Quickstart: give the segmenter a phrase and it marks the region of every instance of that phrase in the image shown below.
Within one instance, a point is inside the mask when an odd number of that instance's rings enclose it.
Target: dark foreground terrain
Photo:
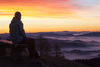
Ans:
[[[88,65],[92,67],[100,67],[100,57],[96,58],[88,59],[82,59],[74,60],[77,62]]]
[[[0,56],[0,67],[89,67],[89,66],[79,63],[65,59],[58,58],[46,56],[43,56],[39,59],[37,60],[43,63],[33,62],[36,60],[32,59],[33,60],[28,59],[26,54],[28,53],[23,52],[23,54],[22,52],[23,56],[25,56],[23,60],[19,61],[17,61],[11,60],[11,58],[10,54],[5,54],[7,55]]]

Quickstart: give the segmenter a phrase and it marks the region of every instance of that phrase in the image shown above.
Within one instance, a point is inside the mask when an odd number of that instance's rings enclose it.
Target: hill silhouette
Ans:
[[[89,66],[82,64],[72,61],[65,59],[55,57],[47,56],[41,56],[41,58],[36,60],[35,59],[31,59],[27,58],[29,54],[29,52],[25,52],[25,51],[22,52],[23,58],[23,60],[19,61],[17,61],[11,60],[11,49],[10,48],[6,48],[7,54],[3,55],[0,55],[0,67],[89,67]],[[42,63],[39,63],[40,61]],[[38,60],[39,62],[37,62]]]
[[[100,67],[100,57],[96,58],[90,59],[82,59],[74,60],[77,62],[88,65],[92,67]]]
[[[10,55],[5,55],[7,56],[0,56],[0,67],[89,67],[89,66],[79,63],[65,59],[58,58],[54,57],[47,56],[43,56],[39,59],[38,60],[42,62],[42,64],[38,63],[35,63],[29,60],[24,59],[23,61],[13,61],[10,59]]]
[[[16,60],[18,61],[11,60],[11,49],[10,48],[6,48],[7,53],[4,55],[0,55],[0,67],[89,67],[89,66],[79,63],[65,59],[55,57],[47,56],[43,56],[39,59],[31,59],[27,58],[29,54],[29,52],[25,52],[25,51],[22,52],[23,58],[24,59],[20,61]],[[1,42],[0,45],[2,44]]]
[[[85,34],[81,35],[77,35],[80,36],[99,36],[100,38],[100,32],[93,32]]]

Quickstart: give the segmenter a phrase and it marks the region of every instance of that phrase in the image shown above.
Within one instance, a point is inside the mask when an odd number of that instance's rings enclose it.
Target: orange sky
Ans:
[[[0,10],[1,8],[0,13],[2,15],[13,15],[15,11],[19,11],[22,12],[23,16],[27,16],[38,17],[43,17],[58,18],[66,18],[70,16],[72,17],[77,16],[74,14],[78,14],[72,9],[76,8],[77,8],[77,7],[69,5],[64,5],[62,2],[62,4],[58,2],[56,1],[58,0],[47,0],[49,1],[45,0],[40,1],[42,0],[35,0],[37,1],[33,0],[34,1],[30,0],[6,0],[8,1],[5,0],[3,1],[1,1],[0,4]],[[69,2],[70,4],[70,1],[66,1],[64,2]]]
[[[24,24],[25,31],[28,33],[33,32],[39,32],[56,31],[66,31],[64,30],[69,31],[100,31],[100,9],[99,11],[100,7],[99,0],[87,0],[89,1],[85,0],[80,0],[82,1],[78,0],[0,0],[0,33],[8,33],[9,31],[9,24],[16,11],[20,11],[22,14],[22,20]]]

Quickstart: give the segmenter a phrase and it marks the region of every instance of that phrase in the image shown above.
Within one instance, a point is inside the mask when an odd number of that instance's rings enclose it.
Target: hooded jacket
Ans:
[[[22,41],[25,36],[26,38],[26,36],[25,32],[23,28],[23,24],[18,18],[14,17],[11,22],[9,26],[10,30],[10,36],[13,43],[13,44],[17,44],[21,42]]]

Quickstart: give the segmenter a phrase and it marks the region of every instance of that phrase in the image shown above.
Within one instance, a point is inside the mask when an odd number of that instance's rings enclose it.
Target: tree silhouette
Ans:
[[[46,38],[43,37],[43,35],[39,35],[39,37],[37,39],[37,48],[39,51],[41,55],[50,55],[51,49],[51,45]]]
[[[1,40],[1,36],[0,38]]]
[[[60,51],[61,51],[60,47],[56,44],[54,46],[55,55],[57,58]]]
[[[64,58],[65,57],[61,51],[60,47],[56,44],[54,46],[54,51],[55,57],[59,57]]]

